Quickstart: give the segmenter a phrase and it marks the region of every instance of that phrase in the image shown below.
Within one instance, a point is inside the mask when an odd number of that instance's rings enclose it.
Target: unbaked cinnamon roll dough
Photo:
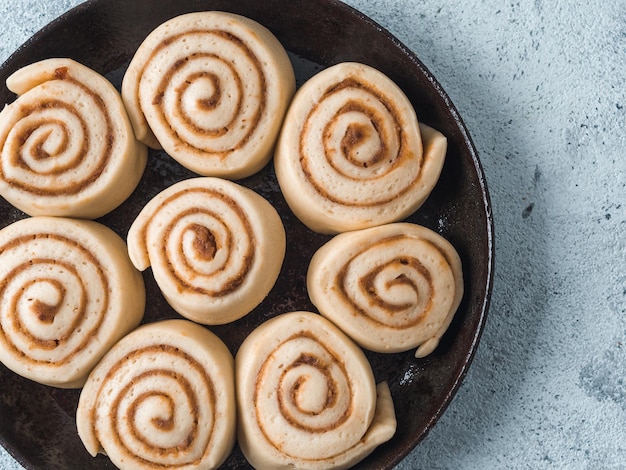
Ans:
[[[225,461],[234,446],[236,425],[243,454],[257,468],[343,469],[355,465],[394,435],[397,426],[391,393],[386,383],[375,384],[372,369],[359,345],[383,353],[417,348],[419,358],[433,352],[464,295],[460,261],[452,245],[424,227],[392,223],[413,213],[429,195],[441,172],[448,142],[443,134],[417,121],[413,107],[400,88],[381,72],[362,64],[342,62],[308,80],[295,95],[295,77],[287,53],[269,30],[246,17],[215,11],[185,14],[161,24],[141,43],[124,76],[121,96],[103,76],[69,59],[49,59],[23,68],[7,79],[8,88],[21,96],[0,113],[0,194],[25,213],[96,218],[112,210],[132,193],[143,173],[148,146],[163,149],[185,167],[206,177],[187,180],[168,187],[147,203],[129,229],[127,246],[110,230],[94,222],[45,217],[20,221],[0,231],[0,361],[19,374],[50,386],[83,387],[76,416],[79,435],[90,454],[106,453],[118,468],[215,468]],[[223,324],[241,318],[261,303],[276,282],[285,254],[285,231],[278,213],[266,200],[249,189],[218,177],[237,179],[256,173],[271,160],[277,137],[275,173],[289,207],[312,230],[323,233],[351,232],[336,236],[313,256],[306,281],[310,296],[322,315],[294,311],[266,321],[243,340],[235,361],[224,343],[207,329],[186,320],[168,320],[138,327],[143,314],[145,291],[139,271],[150,267],[165,298],[180,315],[201,324]]]
[[[68,216],[93,219],[108,213],[128,198],[139,182],[146,164],[147,147],[136,140],[120,95],[108,80],[96,72],[70,59],[54,58],[44,60],[24,67],[7,78],[7,87],[20,96],[0,112],[0,194],[11,204],[30,215]]]
[[[244,455],[255,468],[341,469],[353,466],[394,435],[396,428],[395,412],[388,386],[384,382],[376,387],[370,364],[358,346],[329,321],[319,315],[308,312],[292,312],[277,316],[260,325],[245,339],[237,353],[235,361],[238,413],[238,441]]]
[[[311,260],[307,276],[307,289],[312,302],[324,316],[328,318],[364,348],[383,353],[406,351],[417,347],[416,357],[427,356],[435,349],[450,323],[461,301],[464,291],[461,261],[454,247],[440,235],[425,227],[408,223],[395,223],[337,235],[318,250]]]
[[[184,166],[201,175],[238,179],[259,171],[271,158],[274,145],[286,109],[295,89],[295,77],[290,61],[282,45],[269,30],[251,19],[225,12],[210,11],[186,14],[169,20],[158,27],[140,45],[125,74],[122,87],[122,95],[130,114],[137,137],[153,148],[161,147],[172,157]]]
[[[136,267],[142,271],[151,266],[156,281],[170,305],[184,317],[205,324],[221,324],[233,321],[247,314],[267,296],[279,275],[285,254],[286,236],[280,216],[268,201],[253,191],[234,182],[212,177],[200,177],[179,182],[162,191],[145,206],[131,226],[128,235],[128,245],[130,257]]]
[[[89,453],[94,456],[99,452],[105,453],[118,468],[131,470],[162,468],[215,469],[226,459],[232,450],[235,440],[236,413],[233,357],[224,343],[214,334],[200,325],[182,319],[161,321],[141,326],[118,342],[106,355],[90,375],[80,395],[76,417],[79,436]]]
[[[115,342],[138,325],[144,315],[145,293],[142,275],[131,265],[123,239],[106,227],[93,221],[46,217],[41,216],[20,220],[0,230],[0,361],[11,370],[36,382],[58,387],[80,387],[93,367]]]
[[[274,161],[278,181],[289,206],[298,218],[312,230],[322,233],[334,233],[365,228],[401,220],[415,211],[427,198],[439,178],[447,147],[447,139],[436,130],[419,123],[411,103],[398,86],[378,70],[360,63],[341,63],[328,68],[309,79],[296,93],[287,113],[277,144]]]

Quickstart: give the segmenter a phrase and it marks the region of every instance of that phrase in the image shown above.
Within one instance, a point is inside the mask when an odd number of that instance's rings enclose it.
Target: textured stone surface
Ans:
[[[567,468],[626,469],[626,305],[626,143],[626,87],[626,4],[620,0],[572,2],[538,0],[490,1],[347,0],[352,5],[388,29],[418,55],[443,86],[465,120],[481,157],[491,194],[496,225],[496,274],[491,311],[478,352],[463,386],[438,424],[398,469]],[[1,29],[0,60],[4,59],[40,27],[80,1],[76,0],[0,0]],[[19,468],[4,451],[0,451],[0,468]]]

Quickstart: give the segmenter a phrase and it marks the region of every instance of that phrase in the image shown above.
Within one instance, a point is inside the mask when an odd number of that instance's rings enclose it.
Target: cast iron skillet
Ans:
[[[268,27],[289,51],[299,84],[319,70],[341,61],[359,61],[377,68],[394,80],[410,98],[421,121],[445,133],[450,143],[442,176],[426,204],[407,220],[436,230],[456,247],[463,261],[466,294],[453,322],[437,350],[426,359],[415,359],[412,352],[387,355],[368,353],[377,381],[388,380],[396,408],[399,429],[393,439],[376,450],[358,468],[391,468],[405,457],[425,436],[446,408],[466,373],[478,343],[488,309],[493,273],[493,225],[489,198],[481,165],[467,129],[443,89],[415,55],[383,28],[359,12],[336,0],[171,0],[88,0],[45,27],[14,53],[0,69],[0,105],[15,98],[4,86],[6,77],[21,66],[50,57],[70,57],[107,76],[119,88],[128,61],[147,34],[164,21],[187,12],[205,10],[229,11],[247,16]],[[74,415],[80,391],[54,389],[25,380],[0,365],[0,442],[25,468],[114,468],[106,456],[89,457],[77,435]],[[305,277],[310,255],[328,239],[305,228],[289,210],[279,190],[271,164],[258,174],[241,182],[268,198],[280,213],[287,231],[288,243],[286,261],[277,284],[266,300],[248,316],[231,324],[212,328],[235,353],[248,332],[273,315],[299,309],[316,311],[306,295]],[[152,152],[143,180],[127,202],[100,220],[125,238],[132,220],[148,200],[165,187],[193,175],[161,152]],[[164,301],[148,270],[144,275],[149,297],[144,323],[178,316]],[[0,227],[26,216],[0,199]],[[237,447],[223,468],[245,468],[249,466]]]

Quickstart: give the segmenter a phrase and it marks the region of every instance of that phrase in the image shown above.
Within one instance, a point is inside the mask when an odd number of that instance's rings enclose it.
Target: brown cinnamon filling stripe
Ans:
[[[247,215],[236,201],[229,196],[217,190],[205,188],[188,188],[170,196],[163,201],[160,207],[155,209],[155,213],[175,200],[193,193],[199,194],[198,205],[181,212],[170,220],[166,229],[160,248],[162,252],[161,258],[166,260],[168,268],[178,283],[178,290],[198,293],[212,297],[223,297],[235,291],[245,280],[255,260],[256,250],[255,235]],[[241,222],[245,231],[245,238],[249,241],[242,259],[243,269],[224,281],[219,288],[211,289],[200,287],[191,283],[174,264],[171,260],[173,256],[168,252],[166,241],[174,228],[181,219],[191,214],[198,213],[207,214],[220,222],[224,227],[229,226],[219,213],[210,209],[210,199],[217,199],[223,202]],[[196,234],[193,244],[196,253],[199,257],[205,259],[209,256],[214,256],[218,249],[227,250],[229,260],[236,238],[230,233],[224,244],[218,245],[215,237],[208,228],[202,227],[197,224],[192,224],[186,228]],[[144,225],[141,236],[145,241],[147,238],[147,232],[152,219]],[[177,245],[178,253],[178,258],[185,260],[181,244]],[[223,269],[210,275],[202,274],[197,275],[208,277],[220,275]],[[186,262],[182,269],[193,271],[190,263]],[[205,206],[201,206],[201,201],[209,201]]]
[[[181,38],[195,35],[206,36],[214,36],[232,43],[253,63],[257,72],[262,92],[258,97],[258,103],[252,118],[246,124],[247,130],[243,137],[232,145],[228,150],[215,150],[210,147],[211,138],[219,137],[228,133],[234,126],[243,109],[244,79],[238,75],[235,68],[232,64],[237,58],[223,57],[211,52],[195,53],[175,61],[169,69],[165,71],[156,89],[152,103],[159,115],[159,120],[167,125],[170,130],[170,137],[177,141],[177,145],[193,152],[213,155],[223,159],[233,152],[244,147],[258,129],[258,125],[265,111],[267,104],[267,82],[261,62],[247,44],[240,38],[232,33],[221,30],[189,30],[168,37],[159,43],[153,50],[139,76],[142,77],[147,66],[162,50]],[[229,123],[222,127],[215,129],[201,128],[194,123],[192,117],[183,111],[181,98],[176,100],[176,112],[182,119],[189,130],[207,139],[207,146],[203,148],[196,147],[182,139],[177,131],[171,124],[162,106],[163,98],[167,92],[173,75],[186,63],[191,60],[200,60],[204,58],[211,58],[221,61],[231,72],[232,79],[236,84],[239,97],[233,108],[235,112]],[[214,109],[221,100],[230,98],[221,95],[219,80],[215,74],[208,70],[203,72],[191,74],[180,88],[175,90],[178,99],[193,81],[203,77],[212,81],[215,90],[213,96],[198,103],[202,109]],[[206,43],[210,43],[210,39],[206,39]]]
[[[165,430],[172,429],[176,426],[175,417],[175,400],[164,391],[157,389],[132,397],[132,402],[128,408],[129,412],[124,418],[134,439],[141,443],[144,448],[160,459],[167,456],[180,457],[191,449],[200,437],[200,430],[207,424],[199,422],[199,409],[204,406],[216,408],[216,395],[214,383],[202,365],[194,358],[177,347],[167,344],[154,344],[128,353],[107,372],[100,385],[97,396],[101,395],[103,390],[108,383],[116,380],[116,375],[123,365],[129,362],[138,361],[141,357],[170,355],[183,358],[189,368],[195,371],[202,380],[203,396],[197,396],[193,391],[199,384],[191,384],[183,372],[160,367],[143,371],[132,378],[125,386],[117,391],[109,409],[104,410],[96,408],[99,400],[95,400],[96,405],[91,411],[91,419],[96,437],[100,442],[99,429],[97,423],[96,414],[105,413],[103,417],[109,421],[113,430],[112,437],[118,450],[128,455],[130,459],[155,468],[172,468],[172,466],[153,461],[136,454],[134,449],[127,448],[121,437],[124,433],[119,431],[118,412],[122,401],[129,398],[131,389],[142,380],[166,377],[175,381],[181,388],[194,418],[192,427],[187,435],[181,440],[167,447],[158,446],[146,439],[141,431],[134,426],[136,414],[142,403],[149,398],[160,397],[168,403],[170,412],[167,417],[153,417],[152,424],[156,429]],[[212,413],[214,417],[209,428],[205,430],[206,440],[202,455],[184,462],[173,465],[173,467],[188,465],[198,465],[211,450],[217,413]]]
[[[35,364],[44,364],[50,366],[60,366],[68,363],[77,355],[82,353],[87,347],[89,343],[97,337],[109,307],[109,298],[110,288],[104,269],[97,258],[91,252],[74,240],[59,235],[47,234],[27,235],[15,238],[0,248],[0,260],[3,253],[20,245],[30,243],[40,239],[42,244],[51,239],[65,243],[81,253],[81,258],[94,267],[98,274],[99,281],[103,287],[100,299],[89,299],[86,288],[82,287],[79,305],[74,306],[75,310],[75,315],[67,333],[52,340],[37,338],[22,324],[17,313],[17,306],[21,298],[6,298],[6,290],[12,281],[19,274],[37,264],[45,264],[58,267],[67,271],[80,282],[84,281],[81,277],[76,267],[65,261],[51,258],[34,258],[26,260],[7,273],[5,277],[0,280],[0,299],[9,315],[9,320],[13,331],[5,331],[0,324],[0,334],[4,339],[7,346],[15,356],[20,356]],[[36,360],[27,356],[25,352],[17,348],[10,339],[14,333],[27,339],[32,348],[47,350],[52,350],[66,343],[75,335],[79,335],[83,340],[62,359],[55,362]],[[49,323],[50,319],[49,314],[54,315],[60,306],[61,300],[56,306],[40,305],[34,300],[30,312],[43,323]],[[98,307],[97,321],[90,330],[86,330],[84,324],[90,306],[97,303]],[[46,282],[58,286],[62,290],[61,295],[65,293],[64,287],[59,286],[59,282],[54,279],[46,278],[29,280],[20,290],[20,295],[24,294],[26,288],[38,282]]]
[[[302,430],[314,434],[320,434],[331,431],[347,421],[353,412],[354,406],[354,395],[346,366],[337,353],[333,352],[327,345],[320,343],[312,331],[301,331],[294,334],[278,345],[275,350],[279,349],[289,342],[297,339],[304,338],[315,341],[328,355],[344,376],[348,385],[349,389],[345,391],[340,391],[330,372],[330,365],[324,359],[304,350],[291,364],[285,364],[281,373],[275,396],[283,419],[296,429]],[[323,410],[314,413],[308,412],[303,413],[313,416],[319,414],[325,410],[333,407],[338,401],[340,393],[348,393],[350,402],[341,415],[337,417],[333,423],[323,427],[313,427],[299,421],[290,414],[284,401],[287,398],[295,402],[298,391],[296,388],[303,383],[298,381],[287,393],[281,393],[285,375],[303,365],[308,365],[318,370],[320,374],[326,378],[327,386],[327,394]],[[264,413],[259,404],[259,395],[262,382],[266,374],[266,370],[270,365],[270,359],[277,353],[273,352],[269,354],[267,359],[262,364],[257,375],[253,397],[254,408],[257,423],[266,440],[282,453],[288,455],[279,443],[271,439],[270,433],[263,425],[264,420],[260,416]],[[299,409],[297,402],[293,405]],[[291,457],[298,458],[302,457],[292,455]]]
[[[309,164],[309,160],[323,159],[341,176],[358,184],[364,184],[364,180],[347,175],[336,166],[329,157],[327,151],[322,155],[310,155],[307,146],[305,137],[310,131],[311,117],[323,106],[325,101],[338,92],[350,88],[362,90],[375,97],[387,110],[394,120],[393,127],[397,135],[399,146],[397,154],[390,157],[390,163],[388,171],[371,179],[384,179],[387,173],[401,165],[406,161],[416,157],[408,148],[407,137],[400,118],[400,114],[394,105],[383,93],[356,77],[349,77],[328,88],[310,109],[305,119],[299,137],[299,147],[300,163],[305,179],[321,197],[334,203],[352,207],[370,207],[387,204],[401,197],[419,183],[422,171],[421,167],[408,186],[399,188],[392,196],[372,202],[357,202],[344,199],[330,193],[326,188],[324,182],[318,181]],[[362,126],[351,125],[342,139],[341,148],[344,158],[357,167],[367,168],[383,161],[388,150],[384,139],[380,139],[381,147],[370,160],[363,162],[356,160],[352,154],[352,148],[367,137]],[[324,126],[324,130],[321,137],[324,149],[328,148],[328,143],[330,136],[330,130],[343,113],[355,111],[360,112],[369,118],[373,128],[378,132],[383,126],[383,118],[376,113],[374,109],[363,102],[351,100],[338,110]]]
[[[387,288],[393,285],[404,285],[413,289],[417,295],[427,299],[424,310],[411,321],[404,323],[400,328],[384,323],[371,316],[367,309],[361,307],[354,300],[345,282],[346,274],[350,266],[361,253],[357,253],[349,259],[345,265],[336,273],[333,289],[338,290],[342,298],[356,314],[363,316],[373,323],[382,327],[400,330],[416,326],[426,318],[433,305],[432,300],[432,275],[424,265],[415,257],[408,254],[399,255],[386,264],[375,266],[367,272],[360,278],[358,283],[360,291],[367,298],[370,305],[386,311],[391,316],[398,313],[406,311],[412,308],[412,304],[394,304],[386,301],[376,292],[375,283],[377,276],[387,268],[397,266],[408,266],[417,272],[427,281],[429,287],[427,292],[418,292],[417,285],[405,275],[401,274],[387,284]],[[406,237],[403,234],[386,238],[367,246],[367,250],[392,250],[394,245]],[[421,241],[427,243],[435,250],[445,255],[436,245],[422,239]]]
[[[59,188],[41,187],[31,186],[28,182],[10,178],[3,174],[2,168],[0,165],[0,177],[13,187],[38,196],[49,196],[74,195],[83,191],[94,183],[103,173],[111,157],[114,144],[116,138],[112,121],[103,98],[84,84],[70,77],[67,68],[62,68],[66,70],[55,73],[55,79],[64,81],[79,88],[84,92],[92,97],[105,121],[106,132],[99,145],[101,149],[100,155],[97,159],[98,164],[90,173],[80,180],[72,182],[72,184]],[[20,119],[42,110],[53,109],[63,109],[76,116],[81,125],[85,139],[81,144],[76,156],[69,165],[60,165],[47,173],[36,173],[46,176],[57,176],[73,170],[84,160],[90,147],[97,140],[92,137],[86,122],[77,108],[59,99],[48,99],[35,104],[23,104],[20,109]],[[36,128],[31,126],[24,135],[16,136],[19,144],[17,154],[11,156],[11,163],[25,170],[32,171],[21,156],[25,144]],[[31,150],[34,159],[43,159],[54,158],[54,155],[50,155],[43,151],[45,135],[37,140]],[[66,150],[68,143],[69,133],[65,124],[55,120],[51,122],[59,126],[64,130],[63,141],[60,151]],[[41,120],[41,124],[46,125],[50,122]]]

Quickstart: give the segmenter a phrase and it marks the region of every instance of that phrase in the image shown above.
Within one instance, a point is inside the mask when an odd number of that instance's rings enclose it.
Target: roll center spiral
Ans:
[[[318,415],[335,403],[337,394],[337,386],[324,362],[315,356],[304,353],[293,363],[292,367],[298,370],[300,374],[290,387],[290,398],[298,410],[302,413],[313,416]]]
[[[193,248],[198,257],[204,260],[210,260],[214,259],[216,253],[219,248],[216,238],[210,230],[206,227],[198,224],[194,224],[189,229],[194,234],[193,243]]]
[[[370,296],[370,301],[377,306],[395,313],[408,309],[415,305],[420,297],[421,287],[415,279],[414,273],[418,273],[429,282],[430,275],[416,259],[403,257],[391,260],[387,263],[377,267],[365,275],[360,282],[360,288]]]
[[[30,303],[30,310],[39,321],[46,324],[52,324],[57,314],[60,310],[65,296],[65,289],[59,281],[54,279],[43,279],[38,282],[33,280],[29,285],[25,287],[24,291],[28,297],[27,301]],[[29,294],[34,285],[37,285],[36,290],[40,298],[35,298]]]

